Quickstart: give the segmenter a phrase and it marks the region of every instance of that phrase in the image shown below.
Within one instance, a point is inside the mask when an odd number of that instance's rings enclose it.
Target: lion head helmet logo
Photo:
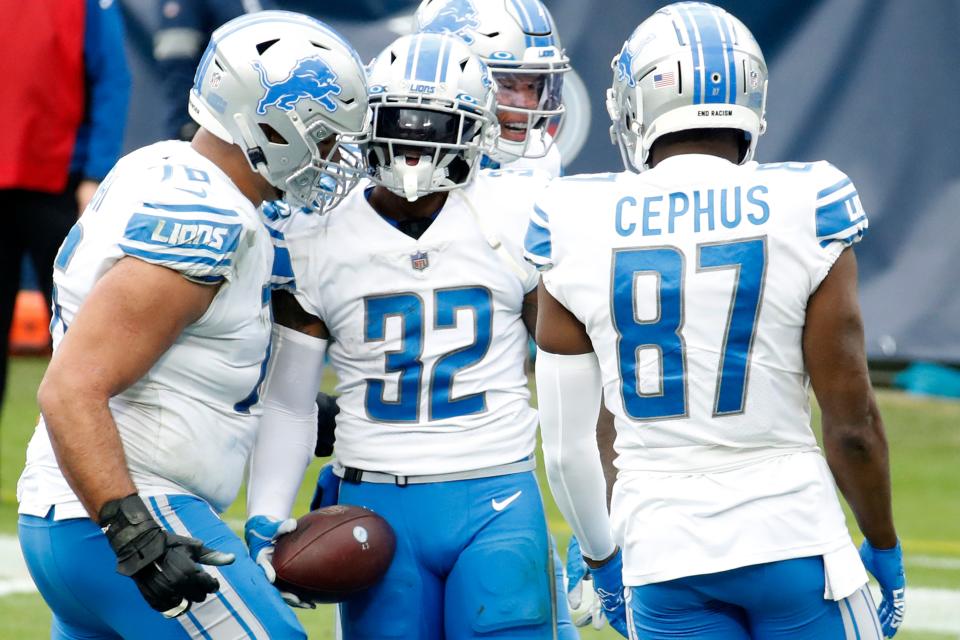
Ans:
[[[471,0],[448,0],[430,22],[422,28],[422,32],[435,33],[446,33],[458,36],[468,45],[474,43],[474,38],[471,32],[481,26],[478,18],[476,9]]]
[[[260,82],[266,91],[257,106],[256,112],[261,115],[265,114],[267,107],[272,106],[284,111],[291,111],[299,100],[308,99],[315,101],[331,112],[337,111],[337,103],[331,98],[343,92],[341,86],[336,83],[337,77],[327,63],[317,56],[300,60],[285,79],[272,83],[267,76],[266,70],[256,61],[254,65],[260,77]]]

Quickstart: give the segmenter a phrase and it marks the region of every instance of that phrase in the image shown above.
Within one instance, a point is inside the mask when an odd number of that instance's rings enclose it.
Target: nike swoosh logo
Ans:
[[[494,510],[498,512],[503,510],[518,498],[521,496],[522,490],[516,491],[516,493],[500,502],[495,499],[491,499],[491,505]]]
[[[194,190],[183,188],[176,188],[176,189],[196,196],[202,198],[206,197],[207,193],[205,189]]]

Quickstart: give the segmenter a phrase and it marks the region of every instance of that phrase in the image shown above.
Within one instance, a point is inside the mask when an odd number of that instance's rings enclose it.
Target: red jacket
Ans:
[[[4,3],[4,14],[0,23],[0,42],[13,55],[6,56],[4,86],[0,95],[0,188],[18,188],[48,192],[61,192],[65,186],[77,131],[83,118],[85,98],[84,55],[85,0],[30,0]]]

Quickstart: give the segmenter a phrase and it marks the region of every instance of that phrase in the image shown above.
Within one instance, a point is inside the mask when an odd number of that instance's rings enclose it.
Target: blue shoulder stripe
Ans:
[[[817,196],[817,200],[822,199],[836,192],[850,184],[851,184],[851,180],[849,177],[845,177],[844,179],[829,187],[818,192]]]
[[[539,268],[552,266],[552,245],[551,236],[549,228],[540,224],[535,217],[531,217],[526,233],[524,241],[525,257],[532,263]],[[538,208],[535,208],[538,215],[546,219],[547,214]]]
[[[190,220],[135,213],[129,220],[124,232],[125,239],[146,244],[170,248],[190,250],[202,250],[218,254],[227,254],[236,251],[243,228],[241,224],[228,224],[196,219]]]
[[[150,262],[192,264],[200,264],[218,267],[226,267],[231,265],[233,261],[229,258],[223,259],[217,259],[204,256],[190,255],[181,255],[169,253],[164,253],[148,251],[120,243],[119,248],[127,254],[131,256],[141,258]]]
[[[274,247],[274,257],[272,269],[272,277],[285,280],[294,278],[294,274],[290,257],[289,252],[286,248],[280,247]]]
[[[210,213],[234,217],[238,217],[238,214],[233,210],[214,207],[198,204],[174,204],[152,203],[144,203],[144,208],[175,212],[185,212],[194,213],[198,212],[205,213]]]
[[[816,213],[816,235],[822,246],[826,246],[832,240],[854,235],[862,236],[863,230],[866,226],[866,216],[860,207],[856,191],[852,191],[849,195],[834,202],[817,208]],[[850,233],[846,233],[849,229]]]

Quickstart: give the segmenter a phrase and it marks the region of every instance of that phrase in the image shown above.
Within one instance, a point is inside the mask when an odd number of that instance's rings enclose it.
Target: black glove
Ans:
[[[202,602],[208,594],[216,592],[220,586],[216,578],[202,570],[197,563],[214,566],[220,566],[232,563],[235,558],[233,554],[219,552],[205,547],[200,540],[166,533],[155,521],[138,495],[133,494],[122,499],[112,500],[104,504],[99,513],[99,523],[118,559],[117,572],[134,580],[144,598],[151,607],[169,617],[175,617],[189,610],[192,602]]]
[[[321,392],[317,394],[316,401],[318,409],[317,430],[317,442],[315,448],[315,457],[327,457],[332,455],[335,436],[336,417],[340,410],[337,404],[338,396],[332,396]]]

